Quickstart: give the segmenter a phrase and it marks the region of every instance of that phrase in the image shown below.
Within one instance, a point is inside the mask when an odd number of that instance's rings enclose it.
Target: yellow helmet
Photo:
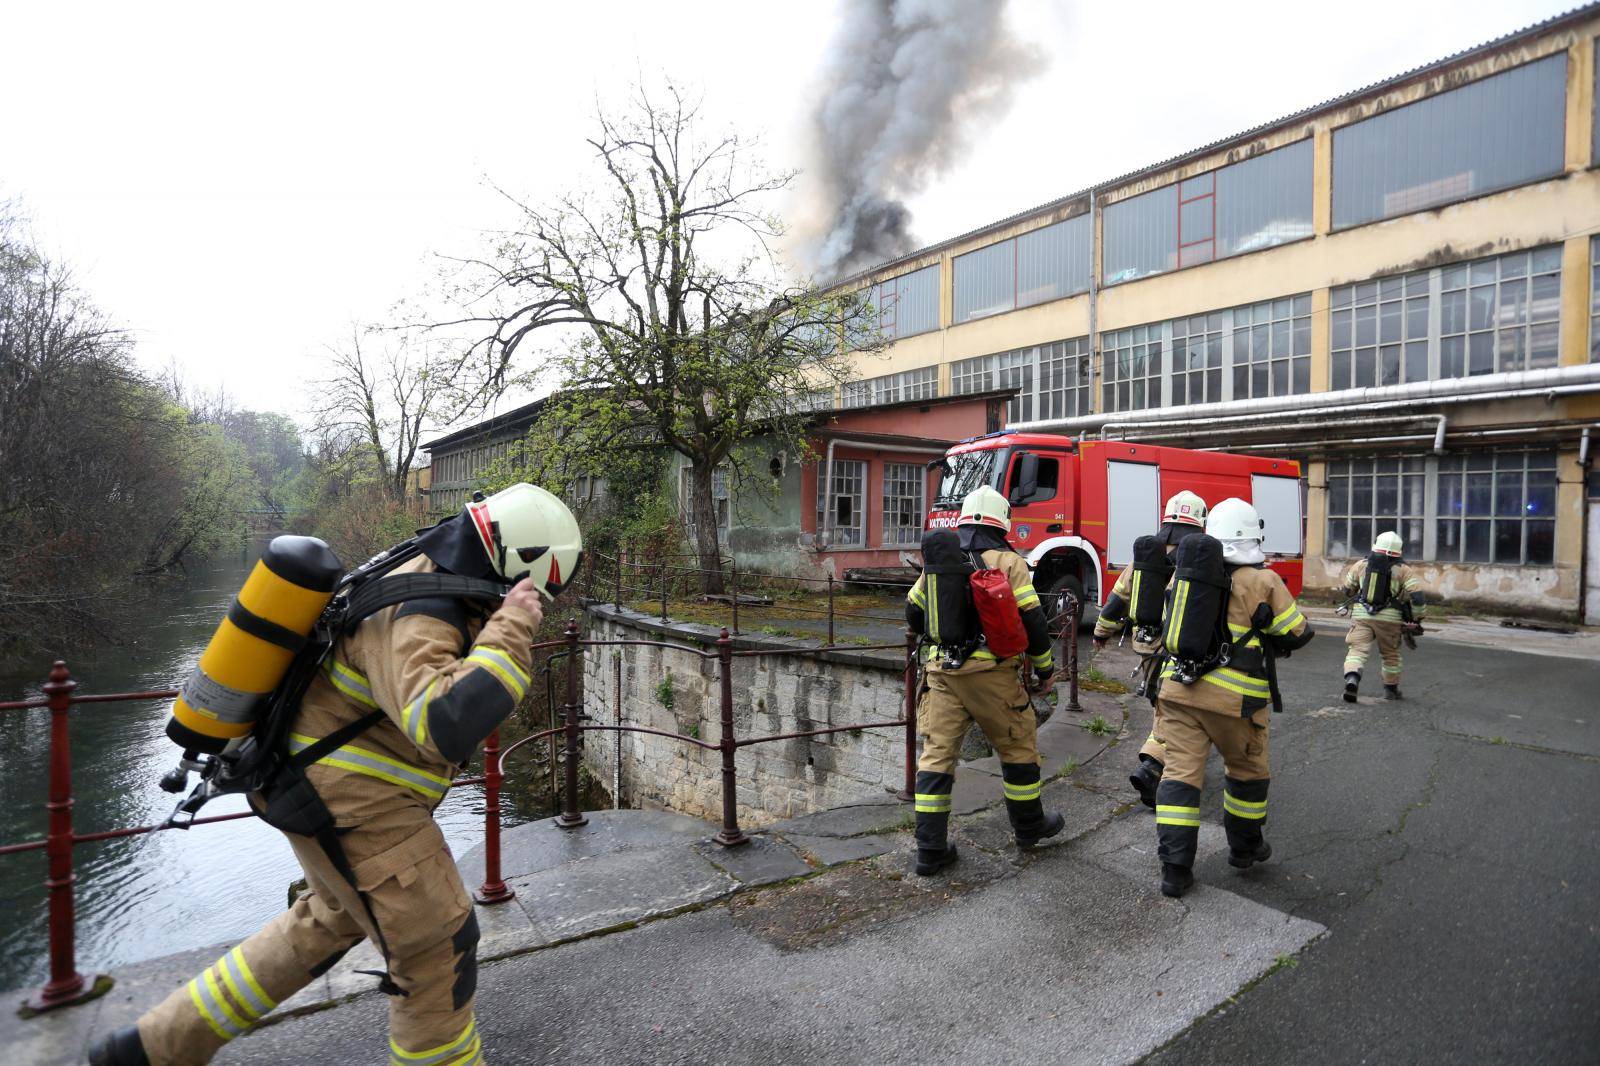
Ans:
[[[982,486],[965,496],[957,525],[975,524],[998,528],[1009,533],[1011,528],[1009,503],[997,490],[988,486]]]
[[[1192,491],[1184,490],[1174,494],[1166,502],[1162,519],[1164,523],[1179,523],[1193,525],[1201,528],[1205,527],[1208,511],[1205,501]]]
[[[540,592],[551,600],[573,581],[583,557],[582,534],[568,506],[548,490],[526,483],[517,483],[486,498],[469,503],[466,509],[491,564],[504,579],[513,583],[531,574],[539,584]]]
[[[1387,531],[1379,534],[1375,539],[1371,550],[1377,553],[1381,553],[1397,557],[1401,556],[1403,551],[1403,540],[1396,531]]]

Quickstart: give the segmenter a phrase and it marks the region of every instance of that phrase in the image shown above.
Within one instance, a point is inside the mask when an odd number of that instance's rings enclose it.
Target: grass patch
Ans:
[[[672,673],[666,673],[658,684],[655,691],[655,695],[659,704],[666,710],[670,711],[674,708],[675,698]]]
[[[1098,736],[1107,736],[1114,732],[1114,728],[1102,714],[1096,714],[1090,718],[1084,727],[1092,734]]]
[[[1070,776],[1080,767],[1076,756],[1070,756],[1065,764],[1056,774],[1053,779],[1061,779]]]
[[[1299,964],[1299,959],[1295,956],[1291,954],[1280,954],[1275,957],[1273,965],[1267,972],[1267,977],[1282,970],[1297,968]]]
[[[1111,677],[1092,665],[1079,671],[1079,690],[1095,691],[1115,695],[1125,694],[1130,691],[1127,686],[1120,681]]]
[[[794,631],[786,628],[770,625],[762,625],[757,627],[757,632],[761,633],[768,636],[779,637],[795,637],[799,635]]]

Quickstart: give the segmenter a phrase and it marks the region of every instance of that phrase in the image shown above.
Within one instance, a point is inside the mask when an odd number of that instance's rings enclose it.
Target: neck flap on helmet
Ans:
[[[1012,550],[1003,531],[996,528],[973,523],[958,526],[957,531],[962,551]]]
[[[1201,527],[1189,523],[1179,522],[1164,522],[1156,535],[1162,543],[1171,546],[1175,546],[1188,536],[1205,532]]]
[[[466,577],[494,580],[498,577],[481,545],[477,533],[465,511],[421,532],[417,539],[419,550],[443,571]]]

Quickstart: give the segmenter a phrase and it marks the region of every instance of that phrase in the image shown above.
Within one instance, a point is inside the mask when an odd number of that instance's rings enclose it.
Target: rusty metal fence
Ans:
[[[566,830],[586,825],[579,794],[580,737],[586,732],[630,732],[659,736],[720,754],[721,826],[713,839],[731,848],[749,841],[739,824],[737,797],[737,752],[745,746],[872,729],[903,730],[903,786],[897,795],[903,802],[912,799],[916,769],[916,708],[919,666],[917,635],[906,632],[903,642],[848,647],[849,651],[893,650],[903,654],[903,717],[885,722],[864,722],[744,738],[735,732],[733,672],[736,659],[812,657],[836,648],[738,648],[725,627],[711,649],[655,640],[583,640],[576,619],[571,619],[561,639],[535,643],[532,651],[553,650],[564,658],[566,689],[561,724],[527,735],[502,750],[498,731],[485,740],[482,774],[456,778],[452,784],[484,786],[484,879],[473,894],[479,904],[492,905],[513,899],[514,891],[504,880],[501,865],[501,797],[506,759],[528,745],[560,737],[562,758],[561,807],[553,822]],[[48,707],[51,717],[47,797],[47,832],[43,839],[0,845],[0,857],[42,850],[46,856],[50,976],[26,1003],[38,1012],[90,999],[100,991],[77,968],[75,941],[76,911],[73,853],[77,846],[156,832],[156,824],[79,833],[74,827],[70,728],[74,706],[174,699],[176,689],[82,695],[65,662],[56,661],[38,697],[0,702],[0,712]],[[715,742],[647,726],[584,721],[580,668],[586,648],[659,647],[717,662],[721,733]],[[1064,641],[1070,696],[1067,710],[1078,710],[1075,638]],[[196,818],[189,825],[202,826],[252,817],[251,811]],[[1070,617],[1075,619],[1078,605],[1069,603]]]

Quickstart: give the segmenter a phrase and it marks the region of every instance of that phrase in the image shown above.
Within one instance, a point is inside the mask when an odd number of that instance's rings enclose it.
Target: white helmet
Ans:
[[[1207,506],[1202,498],[1192,491],[1183,490],[1176,493],[1167,500],[1163,514],[1163,523],[1173,523],[1188,524],[1204,528],[1208,513]]]
[[[1223,543],[1225,561],[1242,565],[1264,562],[1265,558],[1261,545],[1264,535],[1264,523],[1252,504],[1237,498],[1229,498],[1222,501],[1210,510],[1206,524],[1206,533]]]
[[[1403,549],[1403,541],[1396,531],[1386,531],[1378,535],[1373,544],[1372,548],[1373,552],[1398,557],[1402,555]]]
[[[527,483],[517,483],[486,498],[469,503],[466,510],[492,566],[506,581],[515,582],[532,574],[545,598],[552,599],[571,583],[583,559],[582,538],[577,522],[566,504],[547,490]]]
[[[963,500],[958,525],[978,524],[1000,529],[1009,533],[1011,528],[1009,503],[997,490],[988,486],[982,486],[969,493]]]

